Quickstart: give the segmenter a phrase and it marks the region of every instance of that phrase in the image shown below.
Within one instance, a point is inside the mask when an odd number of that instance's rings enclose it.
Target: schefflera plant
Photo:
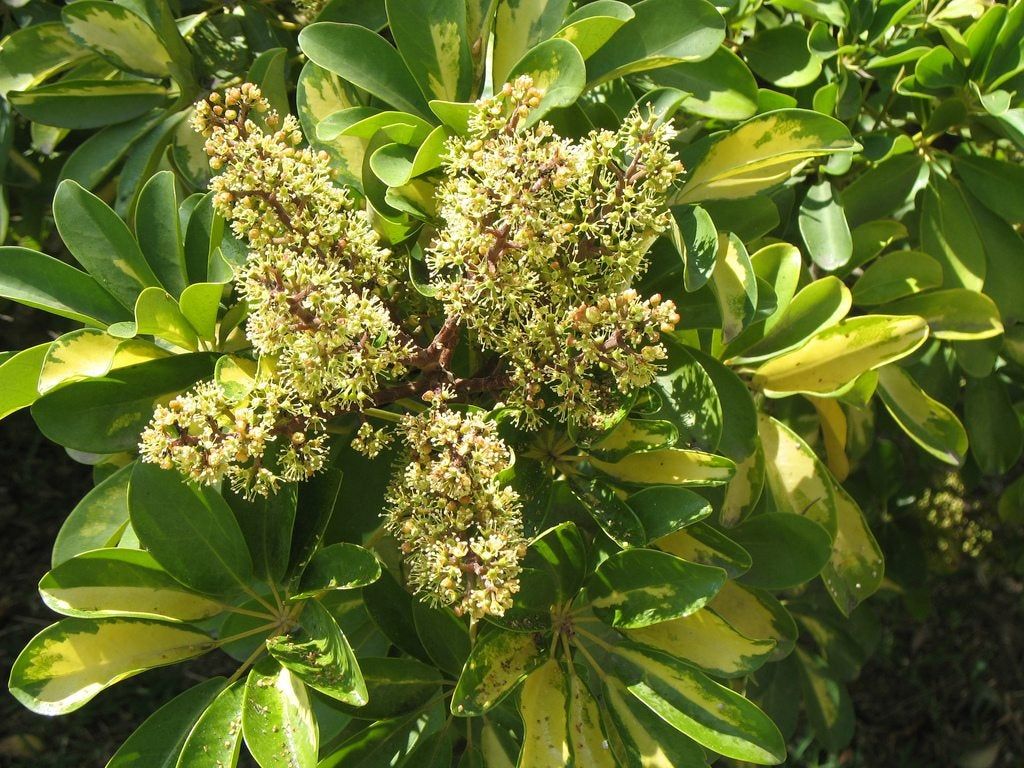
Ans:
[[[0,375],[15,382],[4,408],[30,406],[42,432],[97,466],[102,481],[71,515],[55,546],[55,569],[41,584],[49,604],[74,616],[30,642],[12,674],[12,689],[32,708],[58,714],[132,673],[221,647],[241,662],[235,679],[204,683],[170,702],[146,722],[111,762],[126,765],[143,745],[170,765],[233,764],[242,742],[261,765],[478,764],[706,765],[720,755],[757,764],[783,761],[784,742],[772,722],[741,694],[750,675],[768,662],[791,657],[798,630],[779,594],[824,575],[825,588],[846,612],[877,587],[882,563],[857,507],[786,418],[790,396],[868,398],[859,376],[910,353],[928,332],[920,318],[868,317],[847,320],[842,290],[802,275],[795,248],[748,248],[694,204],[767,190],[811,159],[855,147],[837,122],[799,110],[770,111],[688,150],[684,170],[670,119],[683,101],[674,93],[636,94],[620,76],[712,56],[725,36],[722,18],[705,2],[592,3],[566,18],[567,3],[537,3],[461,18],[458,4],[423,4],[424,25],[389,7],[394,47],[367,27],[326,23],[305,28],[297,107],[311,145],[304,147],[296,119],[269,111],[259,90],[247,84],[199,103],[195,120],[216,172],[208,195],[178,203],[172,174],[158,173],[140,192],[133,233],[101,201],[69,182],[57,194],[54,217],[68,248],[89,274],[25,249],[4,249],[4,294],[85,323],[88,327],[5,360]],[[827,710],[833,682],[812,669],[807,684]],[[455,28],[458,46],[423,43],[434,27]],[[489,70],[494,97],[474,105]]]

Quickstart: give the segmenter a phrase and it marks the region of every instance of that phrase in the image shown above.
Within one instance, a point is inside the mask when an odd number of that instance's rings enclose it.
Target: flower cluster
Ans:
[[[530,112],[541,100],[529,77],[522,77],[489,100],[481,102],[469,121],[469,135],[449,142],[445,182],[438,191],[438,212],[444,223],[427,255],[434,283],[447,312],[462,319],[476,333],[482,347],[499,352],[509,368],[513,384],[508,404],[524,408],[528,419],[545,406],[544,390],[563,400],[558,406],[564,419],[583,424],[596,424],[623,393],[651,382],[655,361],[664,356],[657,339],[658,329],[670,330],[678,319],[671,302],[645,303],[627,289],[643,270],[649,245],[668,225],[666,194],[682,168],[669,148],[672,128],[634,112],[617,132],[595,131],[577,143],[557,136],[547,122],[530,123]]]
[[[266,494],[275,491],[282,481],[306,480],[322,467],[326,456],[325,436],[315,418],[304,419],[290,415],[299,410],[292,401],[293,397],[274,384],[258,383],[243,397],[229,397],[217,382],[204,382],[188,393],[175,397],[165,406],[158,406],[151,421],[141,436],[140,452],[143,460],[154,462],[166,469],[175,468],[195,481],[210,484],[226,478],[238,492]]]
[[[408,463],[392,483],[388,498],[387,527],[398,539],[409,568],[408,583],[436,603],[451,606],[458,615],[468,614],[474,618],[504,615],[519,587],[520,559],[526,554],[518,493],[502,484],[498,475],[512,463],[511,451],[497,434],[496,426],[479,413],[457,411],[437,400],[427,412],[405,418],[401,427],[409,450]]]

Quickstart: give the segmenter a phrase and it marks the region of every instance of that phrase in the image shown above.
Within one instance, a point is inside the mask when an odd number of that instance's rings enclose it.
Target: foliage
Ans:
[[[841,749],[854,729],[847,688],[875,643],[867,598],[883,585],[883,552],[919,547],[905,519],[931,503],[937,468],[958,468],[966,483],[1007,474],[1020,459],[1024,434],[1015,406],[1021,378],[1021,172],[1024,3],[848,1],[713,4],[704,0],[474,0],[219,4],[82,0],[62,8],[37,0],[10,8],[0,59],[5,188],[0,296],[64,317],[75,327],[52,342],[0,356],[0,416],[28,407],[41,432],[94,470],[96,486],[67,517],[39,593],[62,618],[30,641],[11,671],[11,693],[36,713],[66,714],[126,677],[219,650],[239,662],[235,674],[198,683],[151,715],[108,765],[236,765],[243,745],[260,766],[517,765],[702,766],[718,759],[777,765],[802,716],[824,748]],[[1024,517],[1019,481],[1008,486],[999,509],[1008,521]],[[917,575],[902,557],[888,573],[891,585],[912,591]],[[964,551],[976,555],[985,537],[973,527]]]

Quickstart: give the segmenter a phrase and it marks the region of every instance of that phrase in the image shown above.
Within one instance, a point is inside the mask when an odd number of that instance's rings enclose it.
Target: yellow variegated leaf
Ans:
[[[37,385],[41,369],[51,344],[47,342],[19,352],[5,359],[0,364],[0,419],[20,409],[31,405],[39,396]]]
[[[746,250],[739,238],[728,233],[719,233],[718,246],[714,270],[711,277],[711,285],[715,294],[723,321],[722,338],[725,343],[732,341],[753,318],[757,303],[756,275]]]
[[[746,637],[712,611],[705,609],[688,616],[637,629],[623,630],[630,640],[653,647],[690,662],[713,675],[724,677],[735,677],[750,673],[762,666],[772,654],[777,644],[772,638],[752,639]]]
[[[71,35],[79,41],[99,53],[120,69],[127,70],[143,76],[162,77],[169,76],[174,68],[172,59],[155,30],[139,15],[129,8],[113,3],[96,0],[82,0],[67,7],[62,14],[63,21]]]
[[[113,337],[101,330],[85,328],[73,331],[60,337],[51,344],[44,359],[38,378],[38,391],[42,394],[65,382],[81,378],[103,376],[111,369],[116,351],[123,339]]]
[[[632,454],[617,462],[606,462],[591,458],[590,462],[595,468],[615,479],[626,483],[639,484],[696,486],[725,484],[733,476],[736,464],[724,457],[697,451],[678,449],[664,449],[649,452]]]
[[[796,625],[782,604],[769,593],[741,585],[733,581],[727,581],[707,607],[744,636],[755,640],[772,640],[775,644],[774,650],[768,660],[775,661],[785,657],[792,651],[797,635]]]
[[[803,515],[818,523],[834,536],[836,529],[836,516],[833,483],[825,468],[811,448],[790,428],[773,418],[760,413],[758,429],[765,455],[766,478],[776,505],[781,512]]]
[[[461,0],[388,0],[387,5],[391,31],[401,55],[426,98],[461,101],[470,98],[473,84],[473,67],[467,35],[467,4]]]
[[[826,451],[826,456],[829,470],[839,482],[845,481],[850,471],[850,463],[846,453],[847,422],[845,412],[837,400],[833,399],[808,397],[818,413],[821,432]]]
[[[224,355],[218,359],[215,371],[215,380],[229,400],[237,400],[247,396],[257,382],[258,364],[254,361],[234,355]]]
[[[10,688],[14,696],[32,711],[47,715],[65,714],[81,707],[102,690],[124,679],[151,668],[171,664],[201,655],[214,647],[209,636],[189,626],[138,618],[106,618],[102,619],[68,618],[48,627],[31,640],[16,660],[11,673]]]
[[[513,67],[527,51],[556,32],[565,16],[569,0],[516,0],[512,2],[503,2],[499,4],[495,18],[493,51],[491,69],[496,92],[506,80]]]
[[[928,337],[928,325],[922,317],[910,316],[866,315],[842,321],[817,333],[799,348],[771,359],[756,369],[753,382],[769,395],[799,393],[823,395],[833,393],[856,380],[863,373],[902,358],[916,350]]]
[[[520,711],[524,724],[524,735],[518,764],[519,768],[562,768],[569,764],[570,750],[567,716],[568,691],[567,682],[560,663],[554,659],[549,659],[528,677],[523,686],[520,698]]]
[[[296,88],[296,108],[305,135],[316,148],[327,151],[332,157],[332,166],[338,170],[340,182],[351,185],[358,190],[362,190],[361,174],[364,156],[370,139],[354,136],[339,136],[327,142],[317,139],[317,126],[320,121],[341,110],[359,106],[361,102],[354,88],[336,75],[310,61],[303,66]]]
[[[722,525],[730,527],[739,523],[758,501],[763,490],[765,471],[765,461],[763,449],[759,443],[756,450],[749,456],[738,463],[735,474],[726,487],[725,495],[721,506],[720,517]]]
[[[584,681],[571,670],[568,676],[568,686],[569,690],[567,731],[572,758],[574,765],[598,768],[617,768],[617,764],[613,756],[601,725],[600,712],[596,701]]]
[[[507,695],[546,658],[546,647],[535,642],[532,634],[512,632],[495,629],[484,634],[477,640],[463,670],[452,697],[451,704],[452,713],[459,716],[474,716],[483,714]]]
[[[884,573],[884,556],[868,525],[860,508],[849,494],[837,482],[834,487],[837,512],[837,527],[831,558],[821,573],[823,582],[844,615],[849,615],[857,605],[876,591],[882,582]]]
[[[957,416],[946,406],[930,397],[907,372],[897,366],[884,366],[878,371],[880,396],[891,416],[916,443],[938,459],[954,466],[963,465],[969,445],[967,433]]]

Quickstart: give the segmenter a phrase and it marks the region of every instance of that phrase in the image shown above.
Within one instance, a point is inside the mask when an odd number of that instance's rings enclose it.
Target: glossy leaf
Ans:
[[[465,717],[475,717],[485,713],[514,690],[523,679],[547,660],[547,643],[538,644],[533,634],[509,632],[497,628],[481,634],[474,645],[454,691],[451,702],[451,710],[454,715]]]
[[[876,592],[884,579],[884,559],[883,554],[859,506],[841,485],[836,483],[834,487],[837,516],[837,527],[830,559],[822,572],[822,580],[839,609],[847,616],[864,600]]]
[[[751,517],[742,524],[730,530],[729,535],[751,555],[753,563],[750,569],[740,577],[745,584],[771,590],[788,589],[810,581],[821,572],[830,558],[832,550],[832,538],[828,531],[808,517],[783,513],[770,513]]]
[[[735,464],[725,457],[696,451],[677,449],[663,449],[655,451],[634,454],[614,463],[591,459],[591,463],[596,469],[621,482],[642,485],[674,485],[693,486],[716,485],[728,482],[735,472]]]
[[[240,752],[242,729],[242,713],[245,682],[240,680],[220,692],[214,700],[199,717],[184,743],[175,768],[228,768],[236,764]]]
[[[314,768],[317,764],[319,733],[306,688],[294,673],[268,659],[251,670],[245,683],[242,722],[242,730],[246,746],[261,768],[278,768],[283,765],[299,768]]]
[[[968,438],[963,426],[955,414],[946,406],[929,396],[907,372],[898,366],[890,365],[879,369],[879,392],[881,399],[889,413],[897,423],[916,443],[933,456],[953,466],[960,466],[964,462],[968,448]]]

